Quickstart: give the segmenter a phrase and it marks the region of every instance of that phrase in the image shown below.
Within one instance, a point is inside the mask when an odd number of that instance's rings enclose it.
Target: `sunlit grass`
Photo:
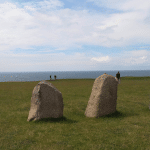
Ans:
[[[150,112],[149,108],[150,98],[150,77],[137,78],[129,77],[122,77],[121,82],[118,86],[117,111],[113,114],[97,118],[88,118],[84,115],[91,92],[94,81],[94,79],[69,79],[50,81],[62,94],[64,103],[64,114],[62,118],[56,119],[42,119],[41,121],[33,122],[27,122],[27,120],[31,103],[32,89],[41,81],[33,82],[1,82],[0,85],[0,149],[5,150],[13,149],[40,150],[80,150],[117,149],[121,150],[132,149],[140,150],[142,149],[146,150],[150,149],[149,140],[150,142]]]

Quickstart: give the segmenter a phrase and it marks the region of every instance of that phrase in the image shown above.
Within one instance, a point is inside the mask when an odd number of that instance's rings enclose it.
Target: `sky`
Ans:
[[[150,0],[74,0],[0,0],[0,72],[30,72],[53,71],[92,71],[115,70],[119,71],[124,70],[150,70]]]

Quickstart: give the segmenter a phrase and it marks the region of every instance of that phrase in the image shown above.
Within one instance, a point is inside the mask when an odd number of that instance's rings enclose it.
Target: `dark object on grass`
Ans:
[[[56,81],[56,76],[57,78],[56,74],[54,77]]]
[[[50,81],[51,79],[51,74],[50,76]]]

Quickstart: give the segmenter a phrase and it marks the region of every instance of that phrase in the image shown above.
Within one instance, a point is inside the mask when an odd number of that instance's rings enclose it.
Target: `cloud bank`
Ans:
[[[100,9],[91,11],[85,7],[84,8],[78,7],[75,9],[69,8],[65,8],[65,4],[63,1],[55,0],[43,0],[45,1],[16,3],[14,2],[6,2],[0,3],[0,68],[3,72],[10,70],[22,71],[25,70],[35,71],[42,70],[40,71],[53,70],[93,70],[122,69],[138,67],[147,66],[147,69],[150,65],[150,55],[149,46],[145,46],[150,43],[150,1],[134,0],[122,0],[121,2],[118,0],[108,0],[104,1],[100,0],[89,0],[85,2],[90,5],[92,4]],[[141,50],[131,49],[129,50],[125,48],[129,46],[140,45]],[[98,50],[92,49],[86,50],[85,45],[90,47],[95,46],[99,47]],[[108,54],[105,53],[105,48],[110,50]],[[115,46],[118,52],[111,50]],[[104,50],[100,50],[102,46]],[[20,52],[17,54],[17,50]],[[33,51],[36,54],[32,54]]]

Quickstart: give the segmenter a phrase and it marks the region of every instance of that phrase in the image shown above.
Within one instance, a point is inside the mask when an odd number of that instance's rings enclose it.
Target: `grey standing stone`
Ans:
[[[117,99],[117,93],[118,83],[118,79],[110,75],[104,74],[100,76],[94,81],[94,82],[92,90],[88,103],[85,113],[85,116],[88,117],[93,117],[97,118],[98,117],[107,115],[115,112],[116,111]]]
[[[31,107],[29,113],[29,115],[27,121],[38,120],[42,119],[43,118],[58,118],[63,116],[63,107],[64,109],[62,93],[57,89],[55,88],[53,84],[47,81],[44,80],[40,82],[34,87],[32,94],[31,101]]]

